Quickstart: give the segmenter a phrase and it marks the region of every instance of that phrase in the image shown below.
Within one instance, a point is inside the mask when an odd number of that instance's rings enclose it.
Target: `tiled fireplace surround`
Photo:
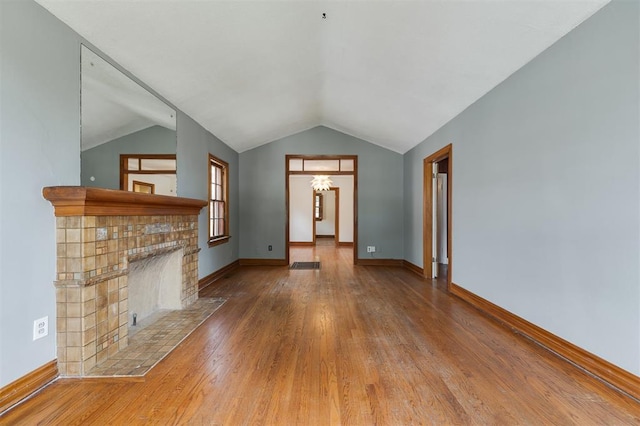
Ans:
[[[43,190],[43,196],[54,205],[56,220],[57,257],[56,288],[57,318],[57,351],[58,369],[62,376],[79,377],[127,346],[129,321],[128,298],[128,267],[131,262],[182,250],[182,269],[181,302],[183,308],[194,302],[198,297],[198,213],[207,202],[199,200],[84,187],[48,187]]]

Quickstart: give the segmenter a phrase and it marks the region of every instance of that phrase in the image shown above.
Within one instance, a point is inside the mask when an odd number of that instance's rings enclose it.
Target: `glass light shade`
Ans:
[[[315,191],[326,191],[330,189],[333,182],[330,180],[329,176],[323,175],[314,175],[312,181],[311,180],[311,185]]]

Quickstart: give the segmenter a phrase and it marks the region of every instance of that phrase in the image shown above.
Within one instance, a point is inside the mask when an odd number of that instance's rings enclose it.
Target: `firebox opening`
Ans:
[[[135,261],[129,264],[128,293],[129,326],[133,332],[133,315],[136,315],[137,328],[149,321],[144,321],[158,311],[181,309],[182,266],[183,250],[179,250]]]

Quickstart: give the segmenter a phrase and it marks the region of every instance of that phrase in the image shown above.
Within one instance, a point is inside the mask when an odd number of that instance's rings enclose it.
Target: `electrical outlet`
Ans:
[[[33,330],[33,339],[34,341],[40,338],[44,337],[48,335],[48,316],[41,318],[34,321]]]
[[[372,253],[376,252],[376,247],[374,246],[367,246],[367,251],[368,253]]]
[[[268,251],[272,251],[272,245],[268,245]]]

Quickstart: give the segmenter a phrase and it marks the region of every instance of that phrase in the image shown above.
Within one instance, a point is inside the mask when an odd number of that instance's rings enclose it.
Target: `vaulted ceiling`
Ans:
[[[241,1],[137,0],[117,1],[35,0],[68,25],[236,151],[240,152],[321,124],[401,153],[408,151],[602,7],[608,0],[466,0],[394,1]]]

